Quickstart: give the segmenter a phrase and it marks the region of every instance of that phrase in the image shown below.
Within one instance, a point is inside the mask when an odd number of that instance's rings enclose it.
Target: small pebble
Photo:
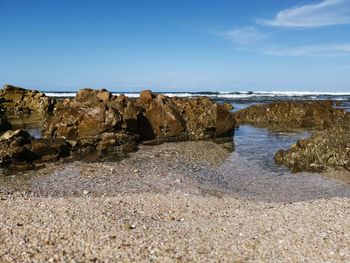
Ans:
[[[83,193],[83,195],[85,195],[89,194],[89,191],[88,190],[84,190]]]

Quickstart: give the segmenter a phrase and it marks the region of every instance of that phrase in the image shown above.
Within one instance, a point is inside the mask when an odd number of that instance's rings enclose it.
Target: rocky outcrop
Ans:
[[[156,96],[149,91],[146,93],[141,93],[138,103],[144,110],[144,115],[151,127],[155,138],[167,138],[172,137],[193,140],[199,140],[232,135],[235,127],[235,118],[226,105],[218,105],[206,97],[190,98],[170,98],[160,94]]]
[[[285,165],[295,172],[304,171],[320,171],[324,170],[328,167],[343,168],[350,171],[350,129],[349,125],[338,125],[340,126],[330,128],[323,131],[316,132],[309,139],[301,139],[288,150],[279,150],[275,156],[275,162],[281,165]]]
[[[100,152],[107,151],[124,151],[136,148],[138,137],[138,117],[141,112],[135,103],[124,96],[114,96],[106,90],[101,90],[83,89],[78,92],[75,98],[71,100],[67,99],[57,106],[54,114],[46,119],[44,123],[43,132],[44,137],[51,138],[64,138],[70,141],[73,146],[73,151],[79,152],[96,151]]]
[[[29,133],[23,130],[17,130],[15,131],[9,130],[0,137],[0,167],[10,167],[14,168],[23,167],[32,167],[33,164],[57,160],[62,157],[66,157],[70,155],[71,146],[63,139],[36,139],[31,137]]]
[[[149,91],[142,91],[138,100],[128,98],[124,95],[114,96],[106,90],[97,90],[85,89],[79,91],[74,99],[68,99],[57,105],[53,115],[47,118],[44,123],[43,132],[44,137],[51,138],[64,138],[73,143],[73,148],[82,151],[93,148],[100,152],[107,151],[122,151],[134,149],[140,140],[150,140],[154,139],[163,140],[175,139],[180,140],[195,140],[232,135],[235,124],[234,118],[225,105],[218,105],[207,98],[196,98],[190,99],[170,98],[163,95],[156,95]]]
[[[336,124],[345,122],[350,120],[350,114],[342,109],[337,109],[333,107],[333,101],[284,101],[282,102],[277,102],[266,104],[254,105],[242,110],[236,112],[235,115],[237,122],[243,124],[250,124],[268,128],[280,128],[284,129],[295,128],[311,128],[324,129]]]
[[[54,106],[54,101],[43,93],[35,90],[29,90],[9,85],[5,85],[3,89],[0,93],[1,102],[1,106],[7,111],[18,113],[28,113],[35,112],[44,114],[52,111]]]

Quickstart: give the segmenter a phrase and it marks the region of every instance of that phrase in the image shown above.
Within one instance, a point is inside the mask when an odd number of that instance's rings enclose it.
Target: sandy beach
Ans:
[[[350,200],[346,198],[323,199],[314,201],[289,203],[272,203],[248,201],[230,197],[219,197],[190,194],[189,196],[174,192],[167,194],[123,194],[113,197],[90,197],[88,193],[85,197],[63,198],[45,198],[19,197],[0,200],[0,229],[0,257],[2,262],[136,262],[145,261],[168,262],[290,262],[348,262],[350,258],[350,234]]]
[[[279,177],[251,165],[245,175],[242,171],[248,166],[238,156],[230,154],[223,145],[208,141],[167,143],[155,146],[142,146],[139,151],[118,162],[89,163],[77,161],[69,163],[53,163],[39,170],[15,176],[2,176],[0,208],[0,262],[148,262],[277,262],[348,262],[350,258],[350,193],[348,185],[316,174],[301,174]]]

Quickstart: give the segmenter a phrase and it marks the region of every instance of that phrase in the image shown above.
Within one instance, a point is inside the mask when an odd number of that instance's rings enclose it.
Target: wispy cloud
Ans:
[[[248,27],[238,28],[237,29],[229,30],[225,32],[218,34],[222,37],[229,39],[235,43],[241,45],[248,45],[253,44],[257,42],[259,42],[267,38],[269,36],[265,34],[258,31],[255,27],[251,26]]]
[[[313,4],[305,5],[283,10],[277,13],[276,17],[271,20],[259,20],[257,21],[259,24],[272,26],[283,27],[318,27],[335,25],[339,25],[350,24],[350,0],[325,0],[319,3]]]
[[[330,57],[339,56],[350,55],[350,43],[345,43],[341,44],[322,44],[308,45],[293,47],[271,46],[265,46],[254,49],[246,49],[249,51],[258,52],[262,54],[274,56],[279,56],[302,57]]]

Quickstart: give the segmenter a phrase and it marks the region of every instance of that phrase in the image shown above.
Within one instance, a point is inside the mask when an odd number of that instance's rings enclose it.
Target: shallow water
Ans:
[[[123,192],[136,192],[153,191],[157,192],[180,191],[185,193],[208,194],[228,194],[255,200],[288,202],[340,196],[350,197],[350,188],[348,184],[332,179],[333,175],[322,175],[306,173],[293,174],[286,167],[274,165],[274,155],[280,149],[287,149],[300,138],[304,138],[310,136],[310,131],[297,130],[290,132],[272,131],[247,125],[242,125],[235,130],[234,140],[226,138],[214,141],[164,143],[160,145],[141,145],[138,151],[121,160],[111,162],[111,157],[108,162],[96,163],[88,163],[80,162],[47,164],[45,168],[34,171],[28,171],[8,176],[0,176],[0,192],[28,191],[40,196],[60,196],[81,195],[85,189],[96,195],[111,195]],[[42,117],[33,115],[29,116],[9,116],[14,128],[26,128],[33,136],[39,137],[41,133]],[[234,105],[236,110],[264,101],[240,100],[224,100]],[[350,178],[349,172],[344,178]]]
[[[37,114],[31,113],[33,114],[13,114],[7,115],[8,119],[12,125],[12,130],[21,129],[27,130],[33,137],[39,138],[41,137],[41,133],[42,125],[44,120],[44,116],[41,114]]]

